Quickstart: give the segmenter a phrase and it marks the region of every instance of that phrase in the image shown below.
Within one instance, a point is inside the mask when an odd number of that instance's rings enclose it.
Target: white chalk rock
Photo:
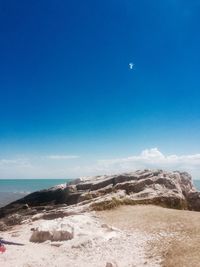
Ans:
[[[31,242],[44,242],[48,240],[51,241],[68,241],[67,244],[64,242],[65,245],[69,245],[71,247],[75,247],[84,246],[89,243],[93,240],[102,240],[106,241],[116,236],[118,233],[116,229],[115,230],[103,224],[94,216],[92,214],[84,213],[85,214],[73,215],[67,217],[50,220],[44,220],[36,222],[35,229],[34,229],[30,239]]]
[[[64,220],[60,219],[57,219],[55,220],[42,222],[33,232],[33,233],[30,239],[31,242],[40,242],[38,243],[45,242],[46,240],[55,241],[71,240],[74,236],[74,231],[73,227],[69,224],[62,221]]]

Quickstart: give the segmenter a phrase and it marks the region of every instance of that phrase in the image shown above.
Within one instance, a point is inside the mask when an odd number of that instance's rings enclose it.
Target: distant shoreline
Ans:
[[[19,193],[13,192],[0,192],[0,207],[2,207],[18,199],[22,198],[31,192],[23,192]]]
[[[72,179],[6,179],[0,179],[0,207],[4,206],[31,193],[37,191],[45,189],[47,189],[58,184],[66,183]]]

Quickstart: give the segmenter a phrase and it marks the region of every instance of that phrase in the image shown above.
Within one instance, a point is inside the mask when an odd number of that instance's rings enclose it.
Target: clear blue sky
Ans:
[[[139,153],[144,149],[157,147],[165,154],[197,154],[200,150],[200,45],[200,1],[181,0],[151,1],[120,0],[52,1],[47,0],[35,1],[8,0],[0,2],[0,160],[13,160],[17,158],[50,155],[78,155],[81,166],[94,159],[120,158]],[[136,65],[133,70],[129,69],[129,61]]]

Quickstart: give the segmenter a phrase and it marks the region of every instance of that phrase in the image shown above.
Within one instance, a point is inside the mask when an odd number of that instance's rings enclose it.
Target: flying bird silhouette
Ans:
[[[130,62],[129,65],[129,69],[132,70],[135,65],[134,63]]]

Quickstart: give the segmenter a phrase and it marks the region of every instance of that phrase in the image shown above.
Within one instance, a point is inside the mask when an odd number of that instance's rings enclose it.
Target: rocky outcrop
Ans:
[[[187,197],[188,207],[189,210],[198,211],[200,211],[200,192],[195,191],[191,191],[188,195]]]
[[[37,218],[38,214],[42,214],[40,218],[47,219],[49,218],[54,219],[59,217],[63,217],[77,209],[94,210],[100,210],[107,209],[126,204],[130,205],[139,204],[150,204],[159,205],[165,207],[180,209],[186,209],[200,211],[200,193],[196,191],[193,185],[191,176],[187,173],[178,171],[172,172],[168,172],[160,170],[145,170],[131,173],[126,173],[118,175],[107,175],[91,177],[81,178],[75,180],[70,183],[33,193],[0,209],[0,217],[6,225],[13,225],[14,221],[20,222],[30,218]],[[17,220],[13,220],[13,216],[17,216]]]
[[[96,217],[88,213],[78,214],[69,216],[65,218],[60,218],[49,220],[38,221],[38,226],[32,229],[32,234],[30,238],[30,242],[40,243],[44,242],[48,240],[52,242],[68,241],[72,241],[67,243],[70,244],[74,247],[80,246],[84,243],[90,241],[94,239],[105,239],[114,237],[116,235],[116,231],[115,231],[107,225],[102,223],[96,219]]]
[[[47,221],[43,223],[42,223],[35,229],[33,229],[33,233],[30,239],[31,242],[36,242],[40,243],[48,240],[53,241],[58,241],[71,240],[74,236],[74,230],[72,226],[68,224],[65,223],[64,224],[62,219],[57,219],[55,220]]]

